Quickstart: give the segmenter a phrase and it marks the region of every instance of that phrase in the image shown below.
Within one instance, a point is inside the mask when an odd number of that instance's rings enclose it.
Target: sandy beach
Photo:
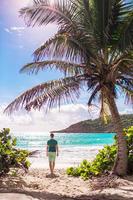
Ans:
[[[76,178],[67,176],[64,169],[57,170],[55,176],[55,177],[50,178],[48,169],[30,169],[28,173],[25,173],[22,171],[20,169],[16,176],[11,176],[11,175],[1,178],[0,179],[0,193],[18,193],[25,194],[34,198],[42,200],[58,200],[56,199],[65,200],[73,200],[71,199],[80,200],[107,200],[105,199],[112,200],[133,200],[133,177],[128,177],[128,176],[123,179],[113,176],[114,177],[107,176],[96,178],[91,179],[87,181],[84,181],[80,178]]]

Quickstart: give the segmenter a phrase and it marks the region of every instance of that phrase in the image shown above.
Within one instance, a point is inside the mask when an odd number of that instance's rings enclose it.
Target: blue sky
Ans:
[[[57,31],[57,27],[54,25],[49,25],[46,27],[35,27],[33,28],[29,27],[27,28],[24,23],[23,19],[19,17],[19,9],[30,4],[32,0],[1,0],[0,5],[0,66],[0,72],[1,76],[0,81],[0,102],[2,109],[5,104],[7,105],[10,102],[17,96],[27,89],[35,85],[47,80],[59,78],[60,74],[57,72],[52,71],[48,72],[42,72],[37,75],[30,76],[26,74],[20,74],[19,71],[22,66],[28,62],[32,61],[32,54],[34,50],[50,37]],[[81,98],[76,106],[80,105],[79,106],[83,112],[79,118],[76,118],[77,113],[76,112],[76,108],[80,114],[78,107],[75,107],[75,111],[71,108],[72,112],[75,112],[75,116],[73,120],[68,120],[71,111],[67,113],[65,118],[65,110],[64,115],[59,118],[64,117],[66,120],[66,125],[82,120],[89,118],[89,116],[87,113],[87,106],[84,110],[82,106],[86,105],[88,95],[83,94]],[[131,106],[125,107],[122,102],[122,98],[118,101],[119,111],[127,110],[127,113],[131,112]],[[37,114],[36,117],[29,122],[32,124],[34,119],[34,123],[38,116]],[[50,120],[49,113],[44,121]],[[21,113],[21,122],[25,113]],[[8,117],[9,122],[15,123],[15,119],[11,121]],[[2,111],[1,113],[2,117],[0,118],[6,120],[3,116]],[[26,116],[30,116],[33,114],[27,114],[26,112]],[[42,122],[43,124],[44,115],[42,118]],[[54,124],[50,127],[54,128]],[[51,128],[48,128],[49,131]]]
[[[5,101],[10,102],[15,96],[19,94],[26,89],[43,81],[47,79],[51,79],[51,77],[56,78],[54,72],[46,73],[41,73],[37,76],[29,76],[25,74],[19,74],[19,70],[23,65],[32,60],[32,54],[35,49],[40,46],[42,42],[46,40],[56,32],[56,26],[48,25],[50,26],[39,28],[37,27],[33,28],[29,28],[25,27],[23,20],[19,16],[19,12],[18,14],[19,9],[29,4],[30,0],[25,0],[21,1],[17,0],[2,0],[0,7],[0,47],[1,63],[0,72],[2,75],[0,82],[1,101]],[[59,76],[56,72],[57,78]],[[10,1],[10,6],[8,5]]]

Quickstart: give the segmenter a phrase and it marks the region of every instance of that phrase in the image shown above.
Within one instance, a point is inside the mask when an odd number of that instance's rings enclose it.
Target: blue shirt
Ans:
[[[54,139],[50,139],[50,141],[49,139],[47,143],[48,147],[48,152],[56,152],[56,145],[58,144],[56,140]]]

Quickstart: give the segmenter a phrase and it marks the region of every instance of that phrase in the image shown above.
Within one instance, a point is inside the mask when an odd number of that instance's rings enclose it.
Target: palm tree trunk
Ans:
[[[126,139],[124,135],[122,126],[120,117],[115,101],[114,97],[110,94],[109,93],[107,98],[109,107],[111,113],[112,119],[116,133],[118,147],[116,160],[113,168],[113,173],[117,175],[124,176],[122,175],[126,175],[127,171],[127,148]]]

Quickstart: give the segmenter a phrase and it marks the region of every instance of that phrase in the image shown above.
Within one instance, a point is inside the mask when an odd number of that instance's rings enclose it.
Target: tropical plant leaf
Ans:
[[[36,86],[28,90],[22,94],[11,103],[5,110],[6,113],[10,113],[16,110],[19,110],[19,108],[25,108],[28,110],[30,110],[32,106],[35,110],[35,108],[41,108],[42,106],[43,105],[47,103],[49,106],[50,107],[55,103],[60,102],[60,99],[64,99],[64,101],[69,100],[70,98],[71,102],[74,97],[74,95],[77,99],[79,95],[79,92],[81,83],[84,84],[84,76],[80,76],[74,77],[68,77],[66,78],[53,81],[50,81]]]
[[[98,94],[101,88],[100,85],[98,85],[94,88],[96,89],[91,90],[93,91],[89,98],[88,105],[89,106],[93,105],[92,104],[92,100],[93,102],[96,96],[97,97]]]
[[[50,0],[37,0],[39,1],[34,1],[34,2],[33,6],[29,7],[26,7],[20,10],[20,15],[27,19],[27,24],[30,25],[46,25],[50,23],[55,23],[61,26],[63,25],[64,26],[71,30],[73,29],[75,30],[77,29],[76,25],[77,25],[74,20],[74,15],[76,11],[77,13],[78,8],[73,4],[72,4],[70,0],[66,1],[62,0],[56,0],[52,5]]]
[[[93,47],[91,50],[91,48],[93,45],[92,40],[89,36],[87,37],[81,37],[81,35],[80,34],[76,34],[73,38],[73,35],[66,33],[62,32],[64,33],[58,33],[52,38],[47,41],[37,49],[35,50],[34,55],[35,61],[37,61],[43,59],[45,58],[43,57],[47,57],[54,60],[58,58],[58,60],[61,60],[61,58],[72,61],[73,62],[84,62],[88,59],[93,59],[94,63],[96,61],[97,57],[93,51]],[[87,41],[90,46],[88,47],[86,47],[86,43]]]
[[[80,74],[83,74],[85,66],[83,64],[81,65],[74,63],[72,63],[64,61],[52,60],[51,61],[47,60],[49,61],[45,61],[29,63],[23,67],[23,68],[19,71],[23,73],[24,72],[33,73],[37,74],[40,70],[54,69],[53,68],[60,71],[61,72],[62,72],[66,75],[76,76]]]

